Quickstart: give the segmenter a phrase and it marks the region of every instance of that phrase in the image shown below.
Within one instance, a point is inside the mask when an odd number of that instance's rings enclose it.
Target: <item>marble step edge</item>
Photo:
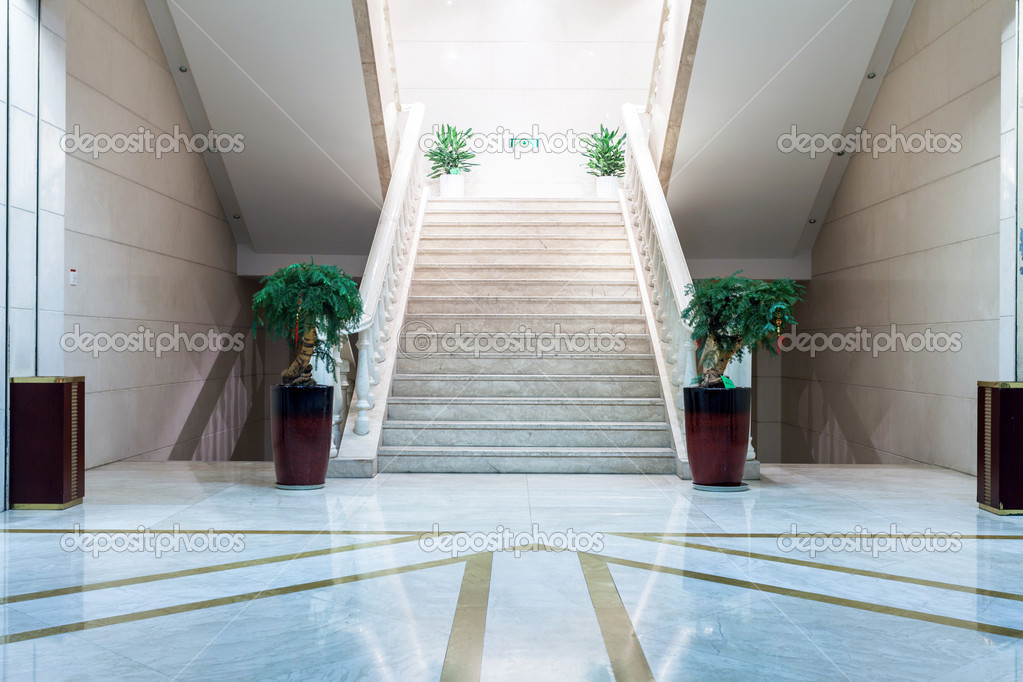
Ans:
[[[562,354],[545,354],[543,358],[536,358],[540,360],[554,358],[561,360],[626,360],[631,361],[639,359],[646,360],[654,360],[654,355],[650,353],[566,353]],[[422,359],[492,359],[497,360],[524,357],[520,354],[493,352],[433,352],[422,358],[408,357],[409,360]],[[517,374],[513,376],[524,376]]]
[[[416,271],[428,268],[475,268],[487,270],[513,268],[530,268],[536,270],[584,270],[588,271],[595,270],[613,270],[634,272],[634,264],[576,263],[567,263],[561,264],[526,262],[518,263],[496,263],[492,264],[480,263],[462,262],[460,263],[416,263]],[[415,276],[413,282],[419,279]]]
[[[624,233],[620,236],[576,235],[565,235],[557,234],[553,235],[505,234],[498,235],[492,234],[481,234],[468,237],[464,234],[453,233],[449,234],[441,233],[431,233],[420,238],[420,245],[434,240],[443,239],[476,240],[485,241],[508,240],[520,239],[525,240],[531,239],[570,240],[574,242],[582,241],[587,242],[627,242],[627,238]]]
[[[428,214],[424,218],[423,227],[454,226],[476,227],[481,226],[548,226],[581,228],[596,227],[625,227],[624,219],[620,217],[613,219],[563,220],[544,220],[540,219],[526,220],[493,219],[485,220],[472,220],[453,220],[444,218],[432,217]]]
[[[418,254],[449,255],[463,255],[476,254],[491,255],[511,253],[520,254],[527,256],[537,254],[550,254],[567,256],[574,255],[618,255],[631,254],[626,247],[603,249],[590,248],[582,249],[560,248],[546,248],[532,247],[528,248],[514,247],[485,247],[481,248],[471,247],[430,247],[421,245],[417,252]]]
[[[377,456],[436,456],[440,455],[457,457],[464,456],[477,456],[496,455],[506,457],[557,456],[566,457],[583,457],[588,456],[626,459],[637,456],[665,458],[676,459],[676,453],[671,447],[650,447],[628,448],[609,447],[605,448],[595,447],[536,447],[468,446],[464,447],[432,446],[379,446]]]
[[[490,397],[459,396],[455,397],[441,396],[391,396],[388,400],[388,405],[431,405],[441,403],[447,406],[468,405],[563,405],[596,406],[606,405],[613,406],[664,406],[664,399],[660,397],[546,397],[512,396]]]
[[[414,302],[435,303],[445,301],[460,304],[472,301],[477,301],[491,303],[533,302],[540,303],[604,303],[639,304],[643,301],[640,297],[574,296],[534,296],[493,294],[471,295],[410,295],[408,299],[409,304]],[[508,280],[497,280],[504,282]]]
[[[460,284],[496,285],[517,284],[531,285],[542,284],[553,286],[583,285],[588,287],[593,286],[638,286],[638,281],[626,282],[619,280],[588,280],[582,281],[575,279],[515,279],[511,278],[503,279],[494,279],[486,278],[476,279],[464,278],[457,280]],[[420,284],[450,283],[452,280],[448,278],[431,278],[419,277],[417,272],[413,279],[413,285]]]
[[[620,375],[596,374],[455,374],[430,373],[395,373],[392,381],[466,381],[470,382],[531,381],[562,381],[571,382],[586,381],[611,383],[618,382],[642,382],[647,383],[657,380],[658,374],[644,375],[640,374]]]
[[[613,204],[603,205],[581,205],[569,208],[544,208],[525,205],[507,209],[499,207],[489,207],[485,208],[465,206],[445,206],[431,203],[427,205],[426,216],[437,213],[474,214],[488,214],[492,213],[505,214],[512,213],[530,215],[546,215],[571,214],[575,215],[604,214],[610,214],[621,215],[621,207]]]
[[[467,420],[463,421],[451,420],[444,421],[434,420],[384,420],[383,429],[406,430],[464,430],[553,431],[590,431],[594,430],[607,431],[669,431],[669,425],[665,422],[636,422],[632,421],[618,422],[567,421],[505,420],[499,421]]]

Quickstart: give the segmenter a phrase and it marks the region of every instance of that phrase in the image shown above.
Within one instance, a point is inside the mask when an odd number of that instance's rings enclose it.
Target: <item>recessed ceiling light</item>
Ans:
[[[814,224],[817,222],[816,219],[812,218],[808,220],[810,224]]]
[[[867,78],[870,79],[871,79],[875,78],[876,74],[873,72],[871,72],[867,74]]]
[[[183,73],[187,72],[188,70],[188,68],[187,67],[182,65],[183,66],[179,66],[179,71]]]
[[[837,152],[837,156],[843,156],[845,153],[845,151],[843,150]]]
[[[234,220],[235,219],[239,219],[241,218],[240,214],[237,214],[237,213],[233,215]]]

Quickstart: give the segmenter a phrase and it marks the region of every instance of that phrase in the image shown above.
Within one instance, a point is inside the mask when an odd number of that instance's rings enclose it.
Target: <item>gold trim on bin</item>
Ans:
[[[978,387],[981,388],[1008,389],[1016,389],[1023,388],[1023,382],[1010,382],[1004,381],[1000,382],[996,381],[978,381]]]
[[[29,503],[21,504],[11,504],[11,510],[64,510],[82,503],[84,498],[80,497],[65,503],[39,504],[33,504]]]
[[[997,508],[983,503],[979,503],[978,506],[982,509],[1000,516],[1019,515],[1023,515],[1023,509],[1011,509]]]
[[[10,377],[10,383],[31,383],[50,384],[73,383],[84,382],[85,376],[62,377],[64,376],[38,376],[34,377]]]

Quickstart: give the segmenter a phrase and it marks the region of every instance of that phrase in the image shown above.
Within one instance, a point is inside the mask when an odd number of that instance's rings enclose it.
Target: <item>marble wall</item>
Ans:
[[[865,127],[872,132],[888,131],[893,124],[903,134],[931,132],[962,135],[959,153],[916,153],[856,154],[849,165],[815,245],[807,299],[799,311],[800,332],[850,333],[862,327],[873,332],[889,331],[961,334],[960,352],[858,352],[786,353],[778,365],[763,363],[769,383],[778,383],[778,407],[765,410],[777,418],[776,434],[763,439],[778,446],[761,449],[764,461],[843,463],[929,463],[975,474],[976,426],[976,381],[994,379],[1006,370],[1001,331],[1009,293],[1003,289],[1000,218],[1008,217],[998,201],[1002,179],[1000,134],[1008,128],[1000,121],[1003,26],[1013,24],[1015,3],[1010,0],[930,0],[916,3]]]
[[[176,349],[157,357],[156,352],[67,352],[65,372],[86,375],[87,466],[130,458],[150,460],[265,459],[266,384],[262,344],[251,339],[251,297],[256,283],[236,276],[236,246],[201,155],[180,151],[157,159],[153,153],[105,153],[98,156],[77,150],[67,157],[66,267],[78,270],[78,286],[66,286],[65,331],[114,334],[181,334]],[[186,134],[192,134],[176,86],[143,0],[67,0],[67,125],[89,133],[132,133],[141,128],[159,135],[178,127]],[[185,337],[214,334],[242,334],[244,351],[199,351],[195,340],[189,352]]]

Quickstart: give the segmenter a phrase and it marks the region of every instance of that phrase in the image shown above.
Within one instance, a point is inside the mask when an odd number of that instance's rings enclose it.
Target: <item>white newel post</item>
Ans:
[[[726,373],[733,381],[737,387],[748,387],[752,388],[752,354],[746,353],[741,360],[734,360],[729,363]],[[752,440],[752,421],[751,421],[748,447],[747,454],[747,461],[751,461],[756,459],[756,454]]]

